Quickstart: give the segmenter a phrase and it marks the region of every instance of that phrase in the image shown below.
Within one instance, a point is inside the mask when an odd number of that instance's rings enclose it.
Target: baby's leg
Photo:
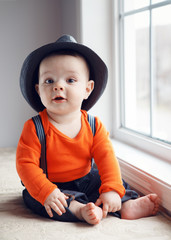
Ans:
[[[157,195],[155,194],[149,194],[149,195],[135,199],[136,200],[129,200],[123,203],[121,211],[121,218],[124,219],[136,219],[149,216],[154,215],[157,213],[159,206],[159,199]]]
[[[101,221],[102,217],[102,209],[91,202],[86,204],[83,204],[74,200],[75,201],[71,201],[69,208],[72,212],[78,219],[82,221],[86,221],[88,223],[93,225],[97,224]]]

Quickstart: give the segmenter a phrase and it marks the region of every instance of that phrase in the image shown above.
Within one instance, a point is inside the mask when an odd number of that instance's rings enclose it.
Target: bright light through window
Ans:
[[[144,135],[167,142],[171,143],[171,59],[171,2],[167,1],[152,1],[142,0],[140,1],[126,0],[122,2],[122,7],[120,16],[121,26],[121,68],[122,95],[122,110],[121,123],[122,127],[126,128]]]
[[[156,9],[155,8],[152,12],[153,34],[152,39],[152,48],[153,46],[152,53],[153,51],[152,57],[153,71],[152,69],[153,79],[153,123],[152,121],[153,127],[153,136],[167,141],[171,142],[171,83],[171,14],[171,5]]]

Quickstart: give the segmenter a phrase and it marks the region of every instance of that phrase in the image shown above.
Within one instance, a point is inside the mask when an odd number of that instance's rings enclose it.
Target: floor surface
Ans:
[[[20,184],[20,180],[16,172],[15,165],[15,149],[7,148],[9,149],[0,149],[0,226],[0,240],[53,240],[57,239],[64,240],[105,240],[132,240],[136,239],[143,240],[171,240],[171,221],[164,217],[163,215],[159,214],[153,217],[144,218],[136,220],[123,220],[110,216],[102,220],[101,223],[95,226],[91,226],[85,223],[68,223],[58,222],[48,219],[44,219],[34,214],[28,209],[26,209],[23,203],[21,194],[23,189],[22,185]]]

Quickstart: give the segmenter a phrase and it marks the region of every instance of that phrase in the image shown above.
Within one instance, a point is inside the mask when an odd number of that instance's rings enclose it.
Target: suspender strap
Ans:
[[[95,136],[96,130],[95,121],[95,117],[89,114],[87,114],[88,120],[89,123],[93,134],[93,136]]]
[[[43,170],[47,177],[48,179],[47,169],[46,152],[46,138],[42,122],[40,115],[36,115],[38,116],[34,116],[32,119],[35,125],[37,135],[41,144],[41,153],[40,162],[40,166]],[[88,115],[88,121],[92,130],[93,136],[94,136],[96,131],[95,122],[95,117],[89,114]],[[92,167],[94,164],[94,159],[92,159]]]
[[[95,136],[96,130],[95,121],[95,117],[89,114],[87,114],[88,120],[89,123],[93,134],[93,136]],[[92,157],[91,162],[91,166],[92,168],[95,167],[94,157],[93,159]]]
[[[46,175],[48,178],[47,170],[46,153],[46,139],[44,130],[40,115],[38,115],[32,118],[32,119],[35,125],[36,129],[37,135],[41,144],[41,153],[40,162],[40,166],[43,170],[43,171]]]

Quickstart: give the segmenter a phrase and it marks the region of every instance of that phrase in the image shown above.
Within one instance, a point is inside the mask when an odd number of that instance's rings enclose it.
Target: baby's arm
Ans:
[[[99,205],[103,204],[103,215],[104,219],[106,217],[108,212],[115,212],[120,210],[121,208],[121,200],[120,196],[117,192],[113,191],[109,191],[111,192],[107,192],[100,194],[100,195],[95,204],[98,206],[101,206]]]
[[[53,217],[52,208],[58,215],[62,216],[61,215],[66,212],[65,208],[63,208],[68,206],[66,200],[68,197],[64,194],[63,194],[58,188],[54,190],[47,198],[44,203],[44,206],[47,212],[50,217]]]

